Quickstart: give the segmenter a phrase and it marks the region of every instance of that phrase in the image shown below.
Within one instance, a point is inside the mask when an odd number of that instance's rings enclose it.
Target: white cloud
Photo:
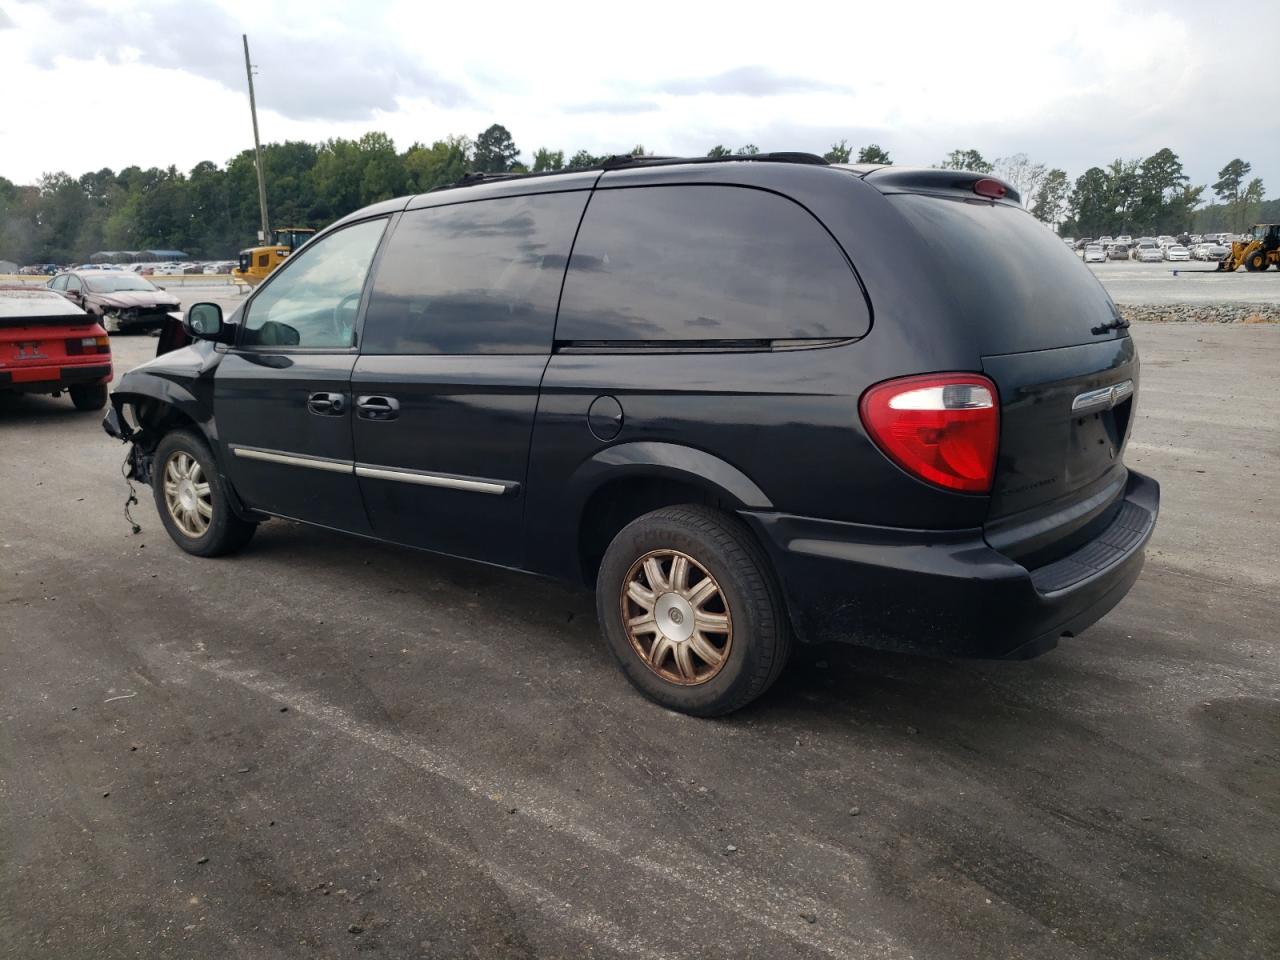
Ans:
[[[1244,24],[1200,3],[1143,4],[1093,1],[1086,5],[990,4],[958,14],[954,3],[902,6],[795,2],[787,5],[591,4],[430,5],[411,0],[359,5],[333,0],[274,0],[265,20],[260,0],[10,0],[5,8],[14,26],[0,31],[0,91],[23,108],[0,116],[0,175],[26,182],[49,170],[222,162],[251,144],[239,33],[248,30],[255,59],[263,139],[323,139],[385,129],[402,147],[503,122],[528,156],[539,146],[604,153],[640,144],[661,153],[701,153],[714,143],[823,152],[834,139],[881,143],[900,162],[933,163],[954,147],[975,147],[990,157],[1020,151],[1077,175],[1087,166],[1173,147],[1195,182],[1211,182],[1218,168],[1235,155],[1249,159],[1275,195],[1280,186],[1280,113],[1246,94],[1240,80],[1269,59],[1280,28],[1280,3],[1257,6]]]

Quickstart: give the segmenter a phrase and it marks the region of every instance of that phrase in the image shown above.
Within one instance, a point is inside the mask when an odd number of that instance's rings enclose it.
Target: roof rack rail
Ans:
[[[659,166],[663,165],[728,162],[770,162],[812,165],[829,165],[823,157],[811,153],[788,151],[748,154],[736,154],[725,156],[702,156],[694,157],[621,155],[607,158],[600,164],[605,170],[628,166]]]
[[[468,172],[453,183],[434,187],[429,192],[459,188],[485,183],[599,169],[606,171],[634,167],[731,162],[767,162],[812,165],[829,165],[827,160],[817,155],[801,152],[782,151],[741,155],[684,157],[622,154],[612,155],[589,166],[581,167],[569,167],[554,171],[524,172]]]

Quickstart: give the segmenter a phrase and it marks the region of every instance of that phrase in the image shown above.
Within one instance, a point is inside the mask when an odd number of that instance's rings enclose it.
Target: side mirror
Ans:
[[[188,308],[183,319],[183,329],[191,339],[219,342],[223,340],[228,329],[223,320],[221,307],[214,303],[203,302],[195,304]]]

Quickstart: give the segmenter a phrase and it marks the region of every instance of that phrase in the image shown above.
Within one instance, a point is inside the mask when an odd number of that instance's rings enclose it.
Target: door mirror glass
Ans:
[[[220,339],[224,325],[221,308],[217,304],[204,302],[195,304],[188,308],[183,321],[184,328],[188,335],[194,339],[209,340],[215,341]]]

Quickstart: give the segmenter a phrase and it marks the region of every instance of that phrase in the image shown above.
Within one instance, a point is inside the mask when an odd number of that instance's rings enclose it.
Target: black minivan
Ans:
[[[206,557],[243,547],[259,522],[274,516],[593,586],[602,632],[631,682],[659,704],[697,715],[725,714],[759,696],[784,668],[792,642],[843,641],[922,653],[980,657],[1033,657],[1097,620],[1123,597],[1138,577],[1159,506],[1158,484],[1122,464],[1140,377],[1136,348],[1111,298],[1057,237],[1026,213],[1010,185],[980,173],[829,164],[806,154],[763,154],[718,161],[618,157],[596,168],[530,176],[473,176],[454,187],[377,204],[342,219],[308,242],[226,319],[215,304],[193,305],[183,323],[193,342],[125,374],[113,396],[107,432],[132,443],[131,476],[152,484],[161,520],[181,548]]]

